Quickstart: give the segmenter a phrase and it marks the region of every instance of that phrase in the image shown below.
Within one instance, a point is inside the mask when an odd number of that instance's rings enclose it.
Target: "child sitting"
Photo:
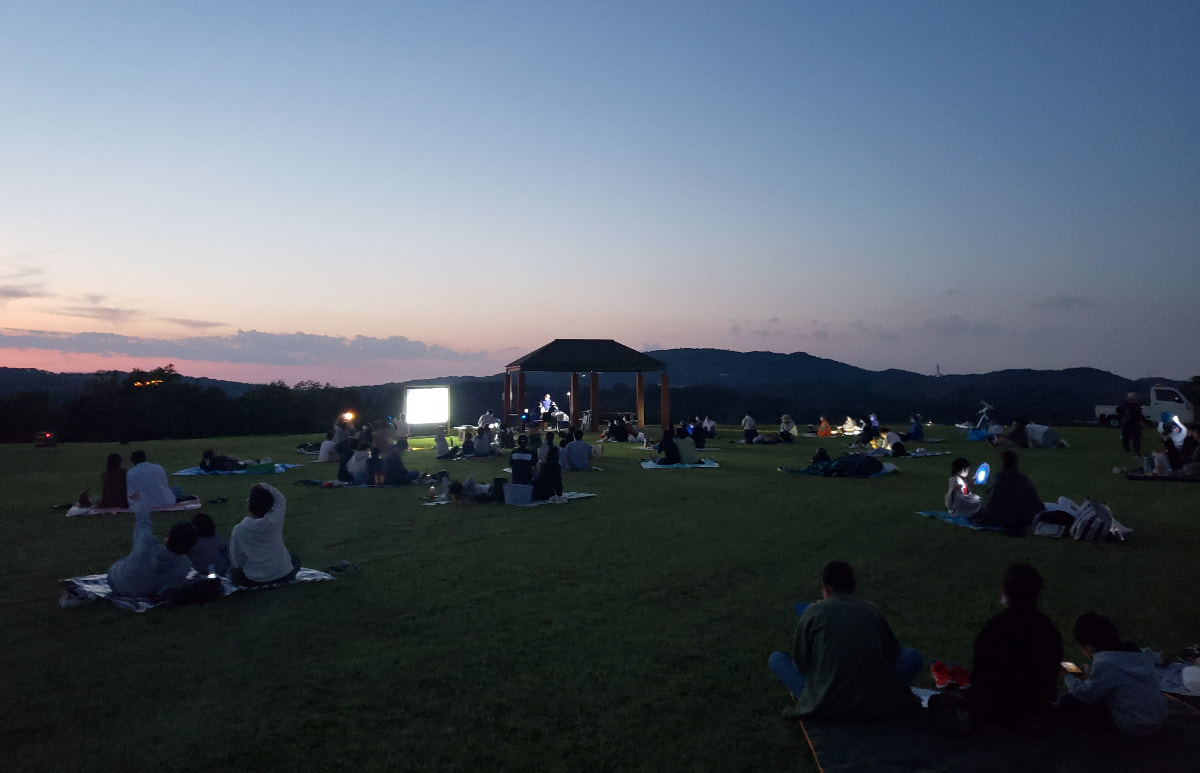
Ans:
[[[1092,661],[1090,672],[1081,680],[1069,674],[1063,677],[1069,692],[1059,699],[1060,708],[1066,716],[1116,729],[1128,735],[1147,735],[1159,729],[1166,720],[1169,708],[1155,670],[1156,656],[1120,639],[1116,625],[1106,617],[1088,612],[1075,621],[1073,637]]]
[[[202,512],[193,516],[191,523],[197,535],[196,544],[186,553],[195,570],[202,575],[214,574],[225,575],[229,566],[229,549],[227,543],[217,535],[214,520],[208,515]]]

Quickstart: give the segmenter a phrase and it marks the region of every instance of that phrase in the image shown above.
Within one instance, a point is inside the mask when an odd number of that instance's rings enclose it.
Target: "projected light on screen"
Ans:
[[[410,387],[405,390],[405,418],[410,425],[436,424],[447,424],[449,419],[449,387]]]

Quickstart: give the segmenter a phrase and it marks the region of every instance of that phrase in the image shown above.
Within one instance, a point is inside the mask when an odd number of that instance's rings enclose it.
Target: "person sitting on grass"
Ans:
[[[824,565],[821,575],[822,600],[808,605],[801,615],[791,653],[775,652],[769,658],[769,667],[791,693],[796,703],[784,710],[784,715],[790,717],[816,716],[860,720],[895,718],[920,709],[920,701],[908,688],[924,661],[920,653],[913,649],[903,649],[878,607],[856,595],[856,581],[853,568],[847,562],[835,560]]]
[[[583,432],[579,429],[575,429],[572,434],[572,439],[563,449],[564,455],[560,457],[563,461],[562,465],[563,469],[577,471],[590,470],[592,449],[590,444],[583,440]]]
[[[531,495],[531,500],[546,500],[556,496],[561,498],[563,491],[561,468],[559,462],[559,449],[551,444],[547,449],[546,458],[539,464],[532,483],[533,487]]]
[[[1013,450],[1005,450],[1002,455],[1002,468],[996,479],[987,502],[969,518],[976,525],[1003,527],[1008,536],[1021,536],[1037,514],[1043,510],[1044,506],[1031,481],[1018,468],[1018,456]]]
[[[122,465],[122,458],[120,454],[112,453],[107,456],[105,471],[101,473],[102,495],[96,506],[102,508],[108,508],[125,509],[129,507],[126,479],[126,470]]]
[[[783,442],[791,442],[799,436],[799,431],[790,414],[782,414],[779,430],[779,434]]]
[[[673,465],[681,463],[681,457],[680,452],[675,440],[674,434],[670,428],[664,429],[662,438],[659,444],[654,447],[654,449],[664,455],[654,460],[658,465]]]
[[[696,448],[694,441],[684,428],[680,428],[676,433],[676,437],[675,444],[678,450],[680,464],[701,464],[701,458]]]
[[[184,590],[189,584],[187,578],[193,566],[186,555],[195,545],[197,537],[194,527],[188,522],[176,523],[161,542],[154,537],[152,523],[147,502],[135,488],[127,494],[135,515],[132,550],[128,555],[112,564],[107,573],[109,585],[113,592],[123,596],[167,601],[171,596]]]
[[[320,444],[317,460],[319,462],[331,462],[338,461],[338,458],[334,440],[334,431],[327,431],[325,440]]]
[[[1058,676],[1063,655],[1062,639],[1052,621],[1036,606],[1045,583],[1039,572],[1030,564],[1018,563],[1008,567],[1001,581],[1001,600],[1004,610],[990,619],[974,641],[973,670],[970,674],[970,688],[964,697],[970,711],[1001,726],[1014,729],[1035,730],[1044,728],[1056,698]]]
[[[229,576],[236,584],[246,587],[293,581],[301,566],[299,557],[286,548],[282,536],[287,501],[278,489],[261,482],[251,488],[247,502],[247,515],[232,531],[230,541],[230,567]]]
[[[130,457],[132,466],[126,473],[127,494],[137,491],[148,508],[162,508],[171,507],[183,498],[181,490],[176,490],[169,485],[165,471],[161,465],[148,462],[145,450],[135,450]]]
[[[949,488],[943,500],[946,508],[952,515],[970,518],[976,514],[982,505],[982,498],[970,490],[969,484],[970,476],[970,463],[966,458],[955,458],[951,465],[952,475],[949,480]]]
[[[451,447],[447,440],[444,428],[440,427],[435,431],[434,439],[436,460],[448,460],[456,458],[460,455],[461,451],[458,447]]]
[[[227,573],[229,565],[229,548],[227,543],[217,535],[215,523],[209,515],[201,512],[195,514],[191,521],[197,537],[196,543],[187,554],[193,568],[198,572],[205,575],[212,574],[223,575]]]
[[[1059,698],[1058,707],[1065,717],[1096,727],[1111,728],[1132,736],[1148,735],[1160,729],[1170,710],[1156,671],[1156,655],[1121,640],[1116,626],[1109,618],[1093,613],[1085,613],[1076,620],[1073,630],[1074,639],[1093,662],[1082,680],[1068,673],[1063,676],[1069,692]]]
[[[512,483],[522,485],[531,485],[533,480],[533,472],[536,456],[528,447],[528,438],[524,433],[517,437],[517,448],[510,453],[510,465],[512,473]]]
[[[408,485],[417,481],[420,477],[419,471],[407,469],[403,463],[402,457],[403,449],[397,444],[389,447],[382,460],[382,482],[385,486]]]

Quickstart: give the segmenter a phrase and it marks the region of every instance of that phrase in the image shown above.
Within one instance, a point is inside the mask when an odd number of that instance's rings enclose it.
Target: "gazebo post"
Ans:
[[[661,421],[662,427],[665,431],[671,427],[669,389],[669,380],[667,372],[663,371],[661,374],[661,393],[660,397],[661,409]]]
[[[636,374],[635,386],[636,396],[637,425],[640,430],[645,428],[644,378],[644,373],[639,370]]]
[[[507,425],[507,416],[512,413],[512,377],[510,372],[506,371],[504,375],[503,383],[502,416],[505,423]]]
[[[590,399],[591,421],[591,431],[598,431],[599,413],[599,373],[593,370],[590,374]]]
[[[525,391],[525,374],[523,370],[518,370],[517,375],[517,387],[518,413],[523,413],[527,406]],[[540,420],[540,412],[539,414],[536,420]]]
[[[570,379],[570,395],[569,412],[570,410],[569,422],[572,426],[576,426],[578,422],[578,407],[581,401],[578,400],[579,378],[578,372],[572,371]]]

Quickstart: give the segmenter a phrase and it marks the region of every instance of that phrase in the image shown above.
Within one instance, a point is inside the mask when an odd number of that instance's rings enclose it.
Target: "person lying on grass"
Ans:
[[[1064,716],[1092,726],[1113,729],[1134,736],[1147,735],[1158,730],[1166,720],[1169,710],[1156,670],[1156,656],[1120,639],[1117,627],[1109,618],[1093,613],[1085,613],[1075,620],[1073,637],[1092,662],[1089,670],[1085,665],[1084,678],[1080,679],[1069,673],[1063,673],[1068,692],[1059,698],[1058,705]]]
[[[804,609],[797,627],[792,653],[776,652],[769,657],[769,667],[791,693],[796,703],[784,710],[784,715],[790,717],[816,716],[865,720],[897,717],[919,709],[920,701],[908,687],[925,661],[916,649],[903,649],[879,608],[857,596],[854,570],[848,563],[836,560],[827,563],[821,573],[822,599]]]

